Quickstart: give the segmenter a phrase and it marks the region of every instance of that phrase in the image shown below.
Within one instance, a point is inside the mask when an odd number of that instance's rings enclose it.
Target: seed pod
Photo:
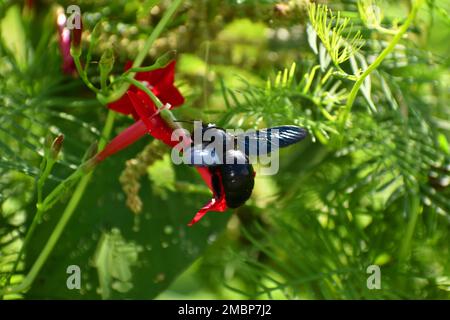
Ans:
[[[101,75],[103,77],[107,77],[108,75],[112,70],[114,65],[114,60],[115,62],[113,51],[111,48],[107,48],[100,58],[99,66]]]

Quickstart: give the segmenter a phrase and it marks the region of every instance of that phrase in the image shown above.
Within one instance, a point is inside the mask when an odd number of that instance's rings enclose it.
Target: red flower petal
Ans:
[[[219,198],[216,193],[212,185],[212,173],[209,168],[203,167],[195,167],[200,174],[205,182],[213,193],[214,198],[209,201],[206,205],[201,208],[187,226],[191,226],[201,220],[202,217],[207,213],[211,211],[220,212],[225,212],[228,208],[226,203],[225,194],[222,183],[220,183],[222,189],[221,192],[221,197]],[[221,179],[219,172],[215,170],[215,174],[219,174],[219,179]]]
[[[171,141],[172,133],[173,129],[164,121],[158,113],[157,115],[158,110],[145,92],[139,91],[136,93],[129,91],[128,95],[134,107],[141,116],[142,114],[142,118],[147,127],[148,133],[157,139],[172,147],[178,144],[178,141]]]
[[[165,67],[151,71],[143,72],[138,72],[135,78],[140,81],[147,81],[151,86],[155,87],[157,86],[161,88],[172,86],[174,81],[176,60],[174,60]]]
[[[159,90],[158,98],[165,103],[169,103],[172,107],[176,107],[181,105],[184,104],[184,98],[179,91],[175,86],[171,85],[171,86],[164,88],[164,90]],[[156,87],[157,90],[160,87]]]
[[[140,72],[135,75],[136,80],[146,83],[148,87],[164,104],[169,103],[172,107],[181,106],[184,102],[184,98],[179,91],[173,84],[175,67],[175,61],[174,61],[164,68],[146,72]],[[126,94],[118,100],[108,104],[108,108],[126,115],[132,115],[136,121],[140,118],[133,107],[127,95]],[[142,91],[132,84],[128,90],[137,93]],[[125,66],[125,70],[132,68],[132,62],[128,61]],[[150,99],[145,99],[145,105],[154,105]]]
[[[76,73],[76,69],[74,61],[70,53],[71,39],[71,33],[69,29],[65,27],[67,18],[63,10],[59,10],[57,15],[57,19],[58,39],[60,52],[63,62],[62,67],[63,73],[67,74],[72,75]]]
[[[131,104],[127,95],[125,93],[120,99],[108,104],[108,108],[120,113],[127,115],[133,114],[134,112],[133,106]]]
[[[151,128],[152,124],[149,118],[150,114],[149,113],[149,109],[146,109],[144,104],[140,101],[139,101],[137,96],[131,91],[127,91],[126,95],[131,102],[134,107],[134,109],[139,117],[144,123],[149,131],[150,129],[148,128]]]
[[[81,15],[79,15],[78,13],[76,14],[80,22],[80,28],[76,28],[72,29],[73,40],[72,44],[75,48],[79,48],[81,46],[82,34],[83,25]]]
[[[139,120],[124,130],[113,139],[107,145],[100,153],[95,156],[97,163],[102,161],[108,157],[122,150],[130,145],[134,143],[141,138],[147,133],[147,128],[143,121]]]
[[[133,63],[133,61],[130,61],[130,60],[126,62],[124,68],[125,71],[127,71],[132,67]]]
[[[225,202],[224,198],[220,199],[217,199],[213,198],[205,205],[200,209],[194,217],[189,223],[188,226],[191,226],[200,221],[203,216],[210,211],[223,212],[227,210],[226,202]]]

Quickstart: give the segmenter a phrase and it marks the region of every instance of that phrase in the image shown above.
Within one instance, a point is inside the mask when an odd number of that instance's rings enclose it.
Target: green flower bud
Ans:
[[[97,154],[98,150],[98,142],[93,142],[87,150],[84,156],[83,160],[90,159],[92,158]]]
[[[105,75],[107,75],[111,72],[114,65],[114,60],[115,62],[113,51],[111,48],[107,48],[103,54],[102,55],[99,64],[100,72]]]
[[[162,68],[168,65],[171,61],[175,59],[177,52],[174,50],[172,50],[167,52],[158,58],[155,63],[159,68]]]

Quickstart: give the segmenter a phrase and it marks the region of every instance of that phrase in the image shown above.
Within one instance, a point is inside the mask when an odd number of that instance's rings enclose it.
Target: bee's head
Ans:
[[[194,138],[193,144],[194,143],[196,135],[201,135],[201,139],[202,143],[208,143],[216,141],[221,140],[224,144],[233,139],[233,137],[226,133],[225,129],[219,127],[215,124],[211,123],[203,123],[199,120],[175,120],[179,122],[189,123],[194,125],[194,130],[190,133]],[[197,124],[201,122],[201,127]]]
[[[202,132],[202,141],[205,142],[212,142],[221,140],[224,144],[229,140],[233,138],[222,128],[210,123],[211,124],[203,125]]]

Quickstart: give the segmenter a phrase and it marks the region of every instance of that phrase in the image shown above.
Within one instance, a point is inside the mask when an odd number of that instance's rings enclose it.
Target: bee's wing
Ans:
[[[213,148],[207,148],[209,147],[204,148],[200,146],[194,146],[186,149],[183,155],[183,159],[185,164],[198,166],[201,167],[216,166],[224,163],[218,151]]]
[[[280,126],[258,130],[250,131],[242,134],[236,135],[236,144],[238,149],[244,151],[246,155],[253,156],[257,156],[271,153],[274,149],[283,148],[303,140],[308,134],[305,129],[297,126],[289,125],[285,126]]]

